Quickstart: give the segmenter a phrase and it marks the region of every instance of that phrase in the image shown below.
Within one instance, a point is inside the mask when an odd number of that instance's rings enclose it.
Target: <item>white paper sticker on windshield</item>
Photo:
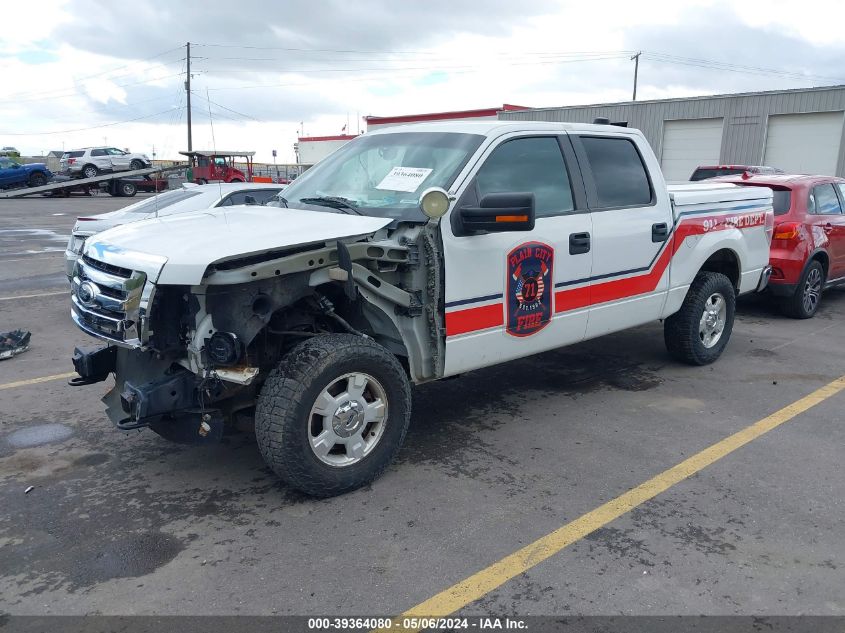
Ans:
[[[417,190],[422,183],[428,176],[432,172],[432,168],[398,167],[394,167],[382,180],[376,187],[376,189],[383,190],[407,192],[413,192]]]

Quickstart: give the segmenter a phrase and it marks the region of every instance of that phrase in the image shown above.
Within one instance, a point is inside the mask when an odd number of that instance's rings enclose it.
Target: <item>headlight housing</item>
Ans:
[[[77,235],[72,235],[69,242],[68,250],[79,256],[82,252],[87,236]]]

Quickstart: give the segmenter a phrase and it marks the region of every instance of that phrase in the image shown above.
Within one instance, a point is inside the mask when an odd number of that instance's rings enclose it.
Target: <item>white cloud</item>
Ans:
[[[309,135],[338,134],[348,118],[354,132],[357,114],[389,115],[497,106],[506,103],[543,107],[630,99],[633,67],[627,48],[833,77],[845,73],[845,32],[836,20],[820,20],[819,15],[836,15],[839,3],[822,0],[804,3],[800,12],[785,0],[761,5],[702,0],[672,3],[613,1],[597,6],[585,2],[525,3],[497,0],[482,5],[468,0],[432,0],[424,4],[334,0],[323,3],[292,0],[280,12],[276,3],[265,1],[242,2],[233,14],[222,0],[206,0],[203,13],[165,0],[151,0],[140,5],[123,3],[51,2],[37,15],[15,3],[10,6],[12,27],[0,32],[0,69],[5,89],[0,98],[0,145],[12,144],[28,152],[99,143],[105,138],[117,145],[173,157],[185,146],[183,40],[197,42],[193,47],[194,147],[211,145],[207,97],[211,98],[216,145],[256,149],[258,160],[270,160],[270,150],[278,149],[280,162],[293,161],[292,145],[302,120]],[[657,61],[643,56],[638,95],[641,99],[810,85],[821,80],[800,81],[783,76],[741,74]],[[10,54],[50,49],[40,64],[26,63]],[[1,132],[49,132],[79,128],[94,129],[56,134],[8,137]]]
[[[112,100],[125,104],[127,95],[126,90],[108,79],[100,78],[84,79],[81,83],[87,95],[96,102],[105,104]]]

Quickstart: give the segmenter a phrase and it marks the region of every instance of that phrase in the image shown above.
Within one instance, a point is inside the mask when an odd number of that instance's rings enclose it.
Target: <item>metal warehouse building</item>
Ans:
[[[845,176],[845,85],[816,88],[733,94],[686,98],[499,112],[499,118],[505,120],[533,120],[589,123],[599,116],[615,121],[628,121],[629,126],[642,130],[661,162],[667,181],[687,180],[696,166],[722,164],[770,165],[790,172]]]

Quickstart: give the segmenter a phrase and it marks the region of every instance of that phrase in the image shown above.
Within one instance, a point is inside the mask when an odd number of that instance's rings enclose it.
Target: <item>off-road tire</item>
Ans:
[[[813,260],[807,267],[796,287],[794,294],[790,297],[785,298],[781,301],[780,306],[782,311],[786,316],[797,319],[808,319],[813,317],[818,310],[822,299],[822,294],[826,277],[824,267],[818,260]],[[813,271],[817,271],[819,283],[818,298],[812,308],[808,310],[804,303],[804,295],[807,290],[808,283]]]
[[[354,490],[375,480],[393,460],[402,444],[409,425],[411,409],[411,389],[405,370],[393,355],[374,341],[350,334],[331,334],[312,337],[293,348],[269,375],[262,388],[257,403],[255,418],[255,431],[259,449],[265,462],[290,486],[314,497],[330,497]],[[388,408],[384,431],[378,444],[359,462],[344,467],[335,467],[322,463],[314,453],[309,442],[309,415],[318,394],[336,379],[350,372],[365,372],[380,382],[386,392]]]
[[[35,172],[30,175],[28,182],[30,187],[36,187],[46,185],[48,180],[46,175],[42,172]]]
[[[724,274],[713,272],[700,272],[694,280],[679,311],[664,320],[664,341],[669,354],[678,361],[692,365],[704,365],[712,363],[718,359],[729,341],[733,326],[735,311],[735,290],[730,280]],[[705,347],[699,336],[699,324],[704,311],[705,303],[713,293],[719,293],[724,297],[726,304],[726,313],[725,324],[721,336],[714,346],[710,348]]]
[[[87,178],[96,177],[100,172],[99,168],[94,165],[89,164],[84,166],[81,173],[83,178]]]

